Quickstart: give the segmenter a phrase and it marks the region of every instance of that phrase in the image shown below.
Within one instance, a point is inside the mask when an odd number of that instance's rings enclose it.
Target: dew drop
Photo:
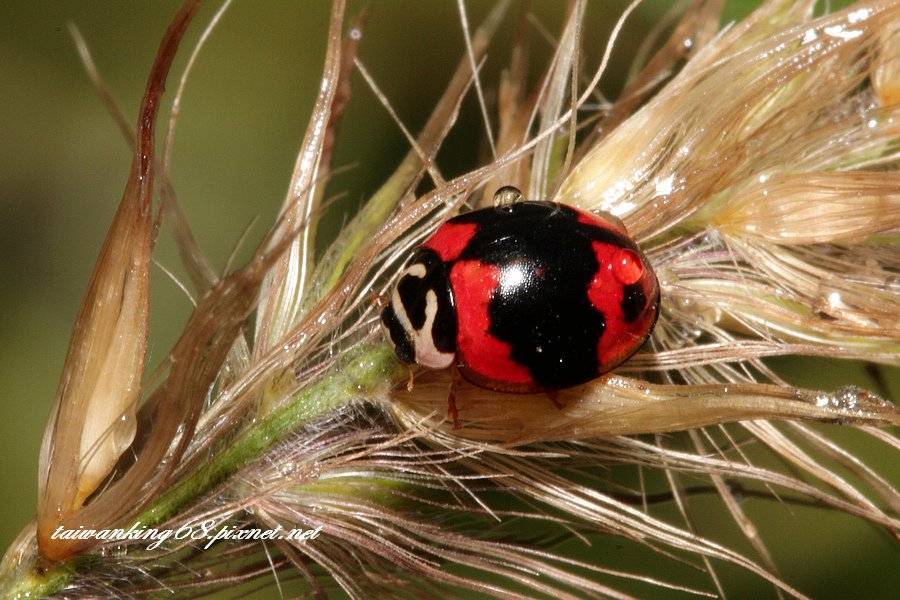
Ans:
[[[626,248],[622,248],[615,253],[612,263],[612,269],[614,277],[621,283],[625,285],[630,285],[639,281],[643,274],[643,265],[636,253]]]
[[[493,196],[493,205],[498,208],[511,205],[522,200],[522,192],[517,188],[513,186],[503,186],[497,190]]]

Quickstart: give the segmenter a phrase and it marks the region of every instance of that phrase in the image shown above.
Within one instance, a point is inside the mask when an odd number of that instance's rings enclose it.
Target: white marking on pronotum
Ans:
[[[399,294],[399,285],[393,289],[391,301],[398,321],[411,338],[417,363],[430,368],[438,369],[447,368],[452,364],[454,353],[442,353],[437,349],[432,336],[432,330],[438,309],[438,298],[434,290],[430,289],[425,294],[425,312],[426,318],[422,328],[418,330],[414,328],[409,318],[404,304]],[[408,276],[424,279],[426,272],[426,266],[420,263],[411,264],[402,274],[401,278]]]

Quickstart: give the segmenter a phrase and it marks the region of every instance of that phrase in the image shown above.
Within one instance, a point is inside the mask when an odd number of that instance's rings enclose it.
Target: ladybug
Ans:
[[[380,317],[398,360],[440,370],[455,364],[462,376],[473,384],[496,391],[521,393],[550,392],[584,383],[615,368],[634,354],[650,336],[659,313],[660,291],[654,271],[620,221],[610,215],[602,216],[557,203],[540,201],[519,201],[464,213],[445,222],[416,252],[402,273]],[[520,194],[514,187],[500,189],[494,199]]]

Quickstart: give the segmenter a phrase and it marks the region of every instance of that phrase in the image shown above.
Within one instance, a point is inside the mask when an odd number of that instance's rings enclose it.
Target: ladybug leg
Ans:
[[[408,381],[406,387],[408,392],[412,392],[414,387],[414,373],[412,367],[408,365],[406,365],[408,372]]]
[[[453,422],[453,429],[456,430],[460,429],[460,426],[458,417],[459,413],[456,405],[456,401],[455,394],[451,391],[448,396],[448,419],[451,419]]]
[[[552,402],[557,409],[562,410],[566,407],[566,403],[559,400],[559,395],[557,391],[548,391],[547,394],[548,399]]]
[[[455,391],[458,380],[458,371],[455,366],[451,369],[452,373],[451,380],[448,392],[448,413],[447,418],[453,421],[453,429],[455,430],[460,429],[459,416],[459,412],[456,403]]]
[[[369,298],[369,305],[376,313],[380,314],[385,306],[389,304],[391,299],[389,295],[384,294],[380,294],[372,293]]]

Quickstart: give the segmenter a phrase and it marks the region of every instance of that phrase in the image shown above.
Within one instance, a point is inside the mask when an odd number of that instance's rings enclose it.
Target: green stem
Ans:
[[[144,526],[150,526],[164,522],[179,512],[183,507],[259,457],[294,431],[318,417],[344,406],[361,397],[365,397],[391,384],[399,371],[392,352],[386,344],[362,346],[346,352],[334,374],[301,391],[293,400],[278,408],[244,433],[212,461],[159,499],[137,519]]]
[[[389,347],[384,343],[376,345],[363,345],[345,352],[340,358],[332,374],[299,392],[293,400],[278,408],[238,436],[236,440],[194,474],[171,489],[135,520],[141,526],[155,526],[169,519],[261,456],[292,433],[312,421],[362,398],[372,398],[385,390],[395,382],[400,370]],[[35,555],[28,565],[20,563],[14,573],[6,572],[10,579],[0,584],[0,597],[13,599],[46,597],[63,589],[90,561],[88,556],[77,557],[65,562],[47,566]]]

